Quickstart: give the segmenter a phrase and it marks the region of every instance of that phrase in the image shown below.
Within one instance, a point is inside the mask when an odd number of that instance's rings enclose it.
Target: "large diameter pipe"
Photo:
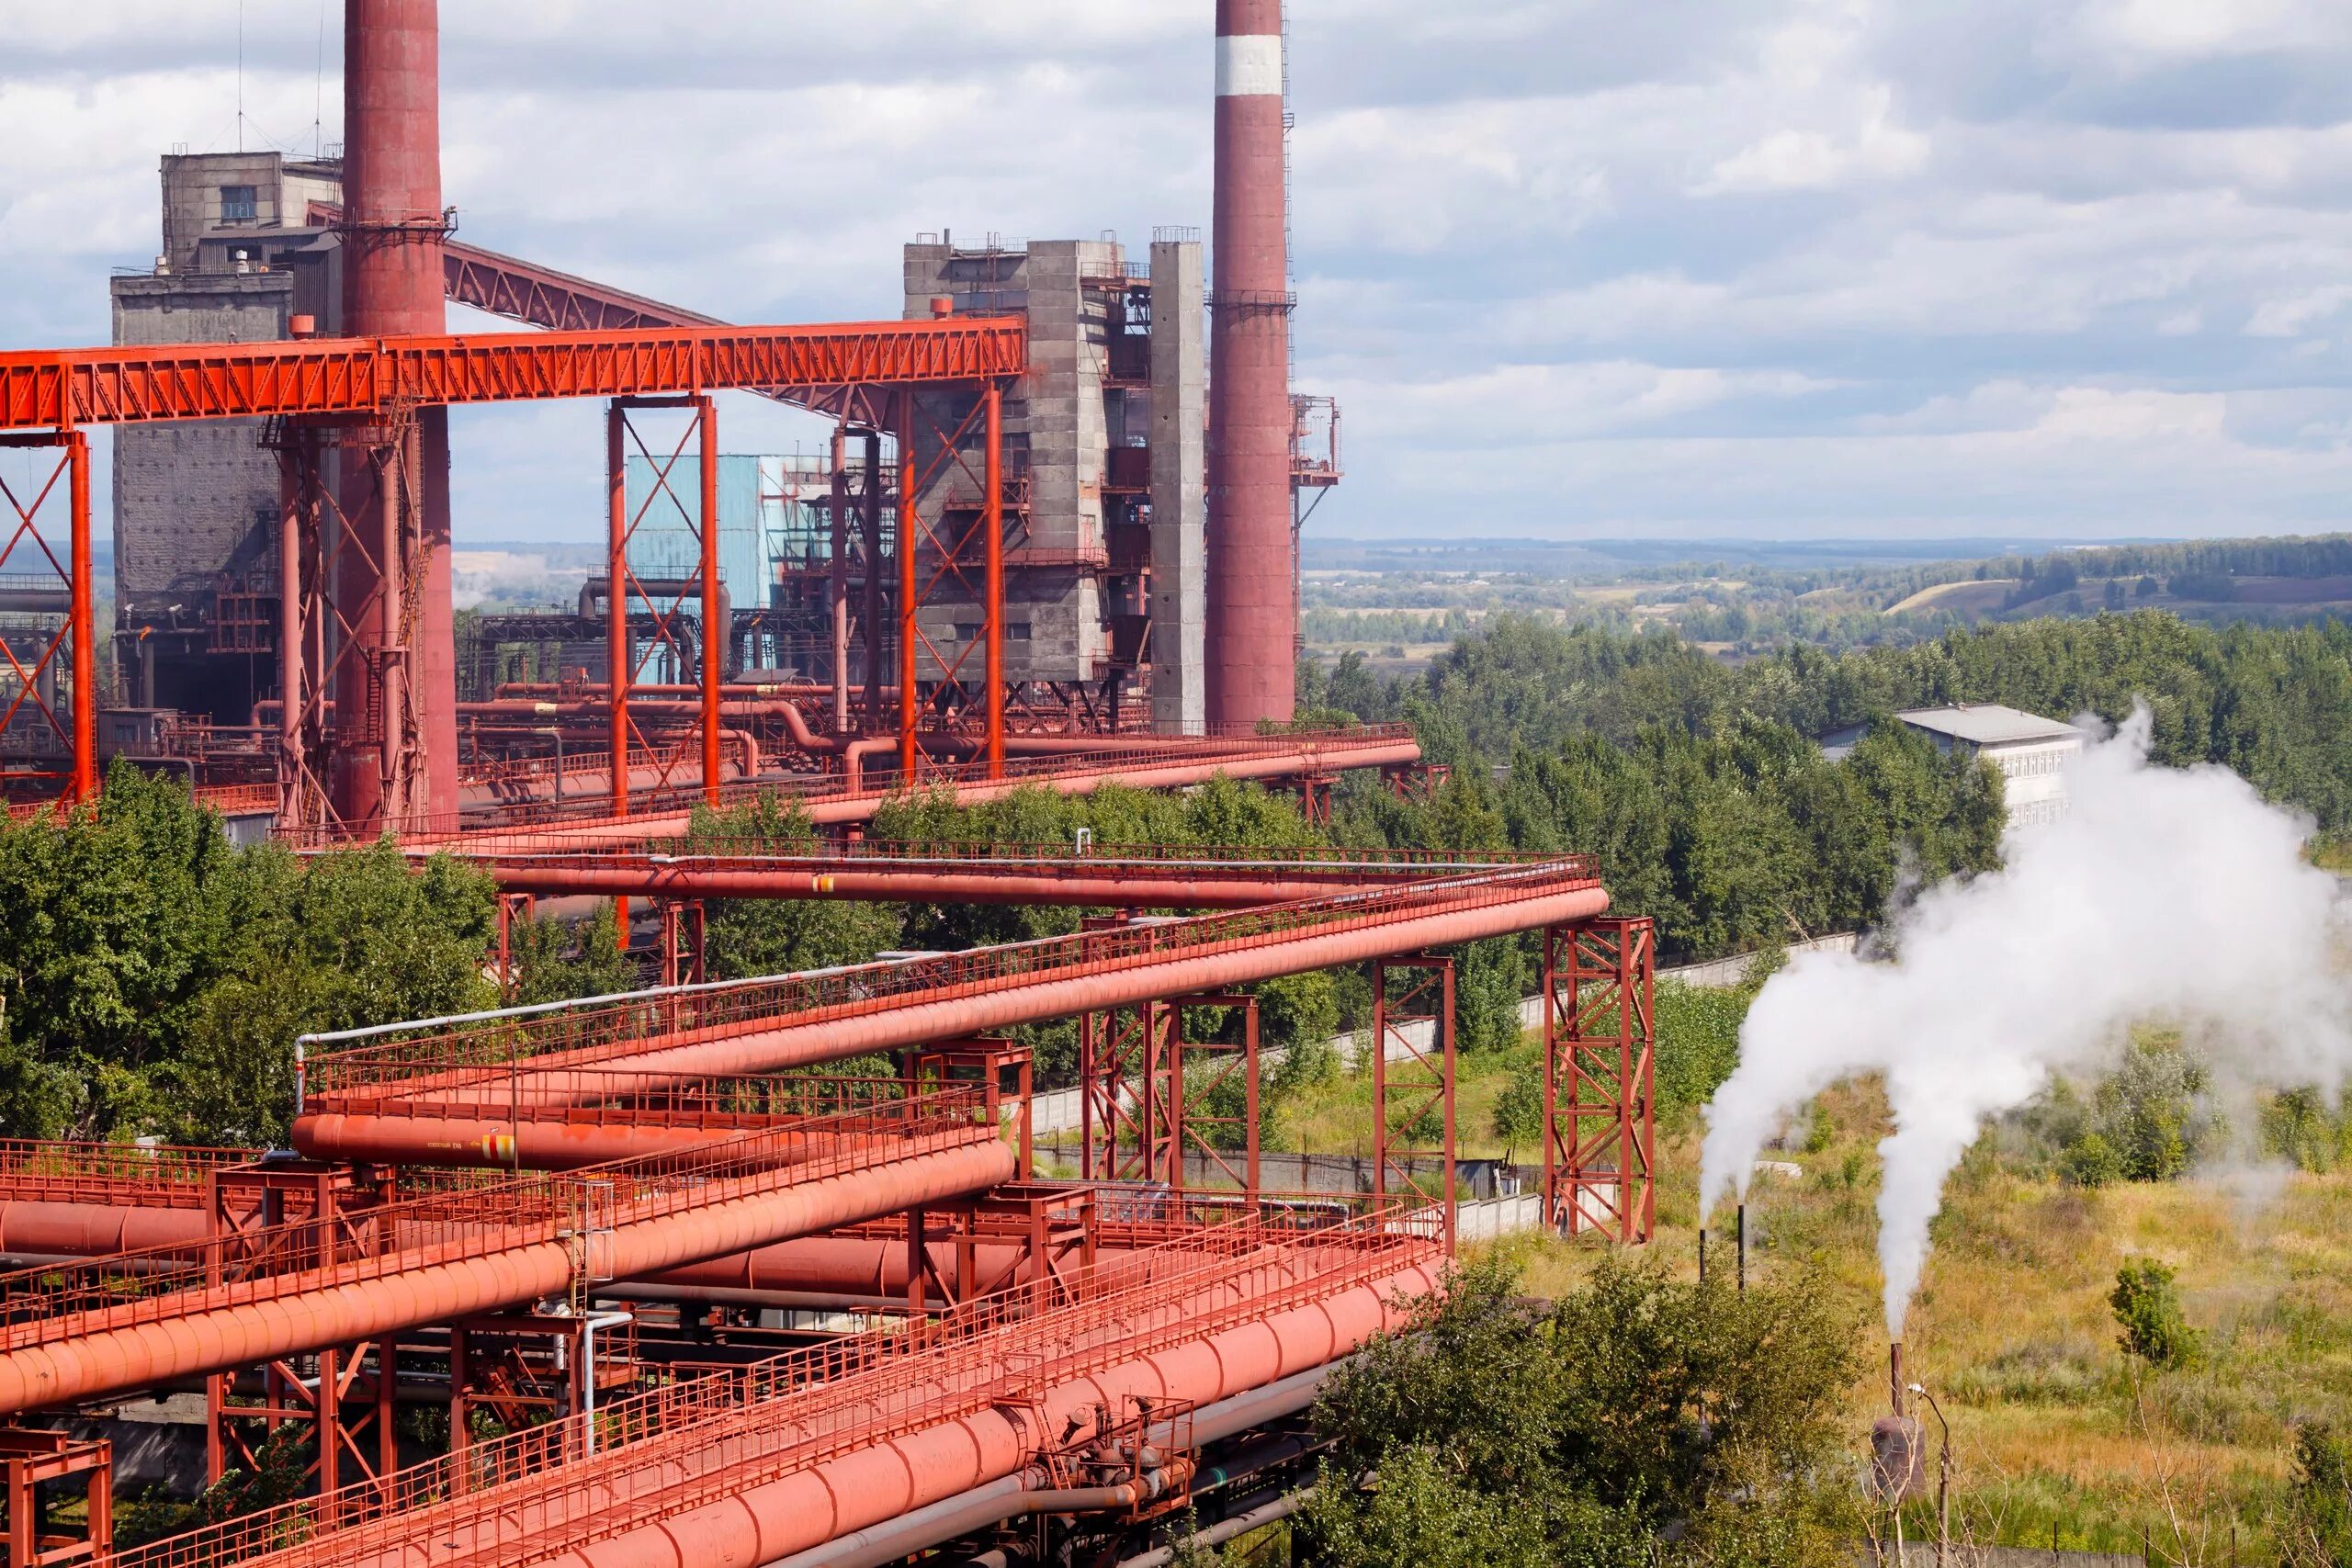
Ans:
[[[1191,953],[1102,973],[1062,975],[977,995],[942,996],[866,1014],[797,1022],[791,1017],[697,1032],[680,1043],[594,1060],[597,1093],[610,1095],[655,1089],[678,1078],[762,1073],[974,1034],[1160,998],[1217,991],[1265,979],[1587,919],[1606,912],[1609,896],[1600,887],[1581,887],[1304,934],[1278,942]],[[396,1151],[371,1134],[368,1158],[431,1164],[440,1149],[484,1131],[467,1111],[441,1119],[424,1114],[435,1091],[428,1078],[404,1086],[404,1098],[417,1108]],[[509,1077],[505,1089],[515,1104],[557,1105],[578,1100],[580,1090],[559,1054]],[[315,1109],[296,1119],[294,1139],[317,1157],[351,1157],[321,1125]],[[474,1089],[452,1089],[450,1099],[471,1098]]]
[[[1092,1511],[1123,1505],[1125,1498],[1100,1495],[1113,1489],[1092,1489],[1095,1497],[1053,1489],[1041,1470],[1032,1467],[1011,1478],[998,1480],[874,1527],[846,1534],[820,1547],[780,1560],[773,1568],[876,1568],[1016,1517],[1046,1512]],[[1193,1417],[1188,1434],[1196,1448],[1216,1442],[1310,1407],[1333,1363],[1199,1409]],[[1204,1470],[1194,1475],[1195,1491],[1210,1472]],[[1206,1531],[1191,1539],[1205,1541]]]
[[[740,1157],[733,1142],[756,1123],[731,1126],[664,1125],[656,1118],[632,1122],[595,1122],[502,1116],[480,1110],[472,1116],[412,1116],[392,1112],[325,1113],[300,1118],[291,1133],[295,1148],[306,1157],[485,1169],[564,1170],[634,1157],[686,1154],[718,1145],[720,1159]],[[791,1165],[845,1152],[859,1141],[854,1134],[820,1131],[775,1137],[764,1144],[776,1165]]]
[[[636,1281],[665,1292],[662,1299],[742,1300],[795,1297],[759,1303],[795,1305],[889,1303],[889,1311],[902,1308],[909,1289],[908,1250],[903,1238],[815,1234],[651,1272]],[[200,1247],[210,1233],[206,1213],[198,1208],[22,1201],[0,1203],[0,1257],[20,1259],[27,1266],[167,1247]],[[969,1248],[975,1290],[983,1294],[1013,1283],[1030,1258],[1025,1244],[983,1241]],[[1198,1260],[1180,1251],[1130,1255],[1125,1247],[1097,1248],[1097,1261],[1129,1268],[1188,1268]],[[957,1242],[944,1238],[926,1244],[930,1263],[940,1278],[952,1278],[958,1267]],[[616,1285],[616,1295],[634,1293]]]
[[[490,861],[488,865],[501,890],[548,897],[576,896],[878,901],[923,903],[1195,908],[1244,908],[1396,888],[1403,882],[1398,875],[1293,877],[1275,873],[1152,874],[906,871],[855,866],[815,871],[786,866],[699,865],[682,856],[683,864],[576,865],[525,860]]]
[[[433,1264],[341,1284],[108,1328],[0,1354],[0,1415],[98,1397],[537,1301],[570,1288],[574,1263],[565,1241],[549,1239],[482,1257]],[[597,1239],[599,1271],[617,1278],[650,1273],[977,1192],[1013,1178],[1016,1156],[1007,1145],[991,1141],[919,1155],[884,1166],[715,1201],[700,1209],[620,1224]]]
[[[1140,790],[1171,789],[1206,783],[1219,776],[1243,781],[1289,778],[1325,772],[1408,765],[1420,761],[1419,746],[1409,739],[1260,752],[1222,752],[1205,759],[1182,758],[1072,769],[994,781],[962,782],[952,786],[958,804],[976,805],[1004,798],[1024,789],[1041,789],[1063,795],[1084,795],[1112,783]],[[691,812],[670,811],[501,834],[502,844],[515,848],[575,848],[686,832],[692,825]],[[813,826],[838,826],[869,822],[888,796],[877,791],[863,793],[854,775],[844,793],[804,797],[795,802]],[[428,849],[436,840],[413,836],[406,841]]]
[[[182,1206],[146,1206],[40,1201],[0,1201],[0,1253],[11,1255],[92,1257],[201,1240],[207,1233],[208,1220],[202,1209]]]
[[[1032,1430],[1021,1413],[1001,1406],[845,1455],[574,1551],[548,1559],[547,1568],[763,1568],[845,1536],[1021,1472],[1039,1443],[1051,1440],[1095,1406],[1115,1409],[1133,1397],[1210,1404],[1336,1360],[1405,1321],[1408,1299],[1435,1289],[1438,1269],[1431,1263],[1413,1269],[1057,1387],[1041,1399],[1042,1430]]]
[[[725,1077],[765,1072],[969,1035],[1166,997],[1213,992],[1275,977],[1588,919],[1606,912],[1609,896],[1600,887],[1578,887],[1319,931],[1309,930],[1285,941],[1179,955],[1103,973],[1062,975],[979,994],[910,1000],[883,1011],[805,1021],[784,1016],[738,1032],[596,1060],[600,1092],[623,1094],[681,1077]],[[515,1076],[512,1093],[553,1103],[574,1093],[557,1056]],[[430,1091],[419,1085],[412,1097],[420,1100]]]
[[[1210,410],[1207,446],[1207,716],[1214,725],[1290,720],[1295,704],[1295,645],[1288,368],[1289,339],[1282,0],[1217,0],[1214,165]]]

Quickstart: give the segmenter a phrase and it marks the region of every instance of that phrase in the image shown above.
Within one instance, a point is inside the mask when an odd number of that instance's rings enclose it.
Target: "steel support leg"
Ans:
[[[1545,931],[1543,984],[1544,1062],[1544,1223],[1566,1236],[1597,1231],[1625,1246],[1651,1240],[1655,1226],[1654,1016],[1655,928],[1646,918],[1610,917]]]
[[[1442,1232],[1449,1251],[1454,1241],[1456,1193],[1456,1076],[1454,969],[1452,958],[1422,954],[1380,960],[1374,964],[1373,1051],[1374,1147],[1374,1192],[1376,1199],[1407,1198],[1440,1203]],[[1439,1168],[1435,1175],[1416,1168],[1416,1159],[1435,1156]]]
[[[985,612],[983,616],[986,756],[989,778],[1003,777],[1005,751],[1003,644],[1004,637],[1004,602],[1001,449],[1001,392],[998,383],[990,382],[985,390],[985,448],[981,525],[984,538]]]

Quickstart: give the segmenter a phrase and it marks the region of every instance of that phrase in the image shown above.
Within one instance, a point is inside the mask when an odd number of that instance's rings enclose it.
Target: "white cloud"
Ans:
[[[2087,41],[2135,52],[2190,58],[2275,48],[2307,47],[2352,38],[2343,7],[2327,0],[2102,0],[2081,8],[2075,30]]]
[[[2352,299],[2352,287],[2330,286],[2262,302],[2244,329],[2247,336],[2290,338],[2301,336],[2307,328],[2334,315]]]
[[[1483,532],[1563,528],[2141,533],[2318,527],[2352,509],[2344,259],[2352,244],[2352,6],[2342,0],[1694,0],[1670,8],[1615,0],[1328,0],[1295,17],[1296,329],[1302,384],[1345,399],[1351,476],[1315,525],[1338,532],[1424,532],[1473,499]],[[852,319],[897,309],[899,245],[919,230],[1047,237],[1208,222],[1211,46],[1198,0],[902,0],[851,7],[802,0],[707,0],[649,26],[628,0],[444,6],[446,184],[470,240],[737,319]],[[156,243],[156,154],[235,144],[234,11],[155,0],[0,3],[0,346],[102,340],[108,266],[145,265]],[[458,428],[460,537],[588,537],[596,506],[593,409],[470,412]],[[320,0],[245,0],[248,134],[308,146],[314,112],[336,124],[340,6],[325,6],[327,73],[317,73]],[[806,440],[801,423],[731,402],[722,424],[735,446]]]
[[[1864,94],[1860,126],[1849,136],[1810,130],[1781,129],[1714,164],[1710,179],[1698,187],[1699,194],[1829,187],[1858,178],[1891,178],[1911,174],[1926,164],[1931,151],[1929,139],[1892,123],[1892,90],[1881,85]]]

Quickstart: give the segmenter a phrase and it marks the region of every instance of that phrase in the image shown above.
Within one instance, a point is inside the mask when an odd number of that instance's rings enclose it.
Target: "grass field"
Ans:
[[[2271,1533],[2289,1484],[2295,1422],[2352,1417],[2352,1177],[2266,1171],[2088,1190],[2027,1176],[1987,1138],[1952,1179],[1923,1289],[1905,1328],[1909,1374],[1933,1390],[1953,1428],[1955,1532],[1979,1543],[2140,1552],[2144,1540],[2159,1562],[2204,1564],[2272,1560]],[[1849,1400],[1859,1476],[1870,1420],[1886,1412],[1886,1347],[1874,1250],[1877,1142],[1888,1130],[1883,1100],[1869,1084],[1839,1087],[1822,1098],[1818,1125],[1798,1120],[1794,1147],[1770,1156],[1803,1168],[1802,1179],[1759,1176],[1749,1203],[1752,1270],[1812,1269],[1853,1309],[1862,1369]],[[2107,1298],[2120,1263],[2147,1255],[2176,1268],[2186,1312],[2203,1341],[2200,1364],[2183,1371],[2150,1372],[2120,1353]],[[1685,1111],[1661,1130],[1658,1234],[1650,1253],[1676,1270],[1695,1273],[1698,1121]],[[1317,1152],[1350,1153],[1370,1145],[1370,1086],[1351,1077],[1291,1108],[1284,1131]],[[1469,1156],[1503,1154],[1487,1123],[1509,1076],[1500,1057],[1466,1058],[1461,1081],[1461,1145]],[[1600,1254],[1591,1247],[1526,1237],[1509,1242],[1532,1294],[1569,1290]],[[1729,1265],[1728,1234],[1717,1233],[1710,1266]]]

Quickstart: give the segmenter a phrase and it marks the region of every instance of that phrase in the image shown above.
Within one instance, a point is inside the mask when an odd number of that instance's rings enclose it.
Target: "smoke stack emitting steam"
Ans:
[[[2060,1072],[2096,1071],[2117,1057],[2132,1023],[2155,1018],[2181,1027],[2225,1090],[2314,1084],[2333,1092],[2352,1065],[2352,1017],[2331,953],[2337,919],[2337,882],[2302,859],[2305,826],[2222,767],[2161,768],[2146,762],[2150,716],[2140,708],[2114,737],[2091,744],[2069,773],[2070,815],[2007,839],[2005,870],[1930,889],[1891,924],[1896,961],[1872,964],[1849,953],[1803,953],[1761,989],[1741,1031],[1739,1065],[1706,1109],[1702,1215],[1730,1193],[1745,1197],[1755,1159],[1786,1116],[1842,1077],[1883,1073],[1895,1131],[1879,1145],[1884,1170],[1878,1207],[1887,1329],[1896,1339],[1922,1269],[1943,1182],[1991,1117],[2026,1104]]]

